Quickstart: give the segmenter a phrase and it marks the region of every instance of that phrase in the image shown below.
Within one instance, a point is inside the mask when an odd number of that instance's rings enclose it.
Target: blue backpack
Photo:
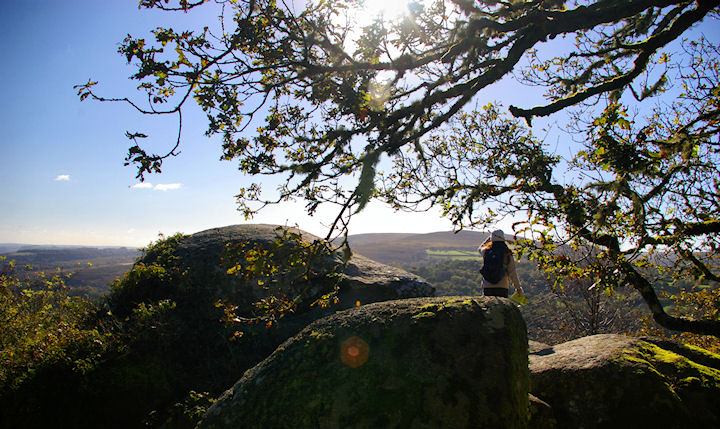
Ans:
[[[484,251],[483,261],[483,265],[480,271],[484,279],[493,284],[499,283],[506,274],[505,265],[505,251],[504,246],[493,246]]]

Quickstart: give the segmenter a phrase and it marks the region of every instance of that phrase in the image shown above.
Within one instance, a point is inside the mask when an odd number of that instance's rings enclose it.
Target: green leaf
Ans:
[[[623,118],[619,118],[617,121],[617,123],[620,127],[624,129],[629,130],[631,129],[631,124],[628,120]]]

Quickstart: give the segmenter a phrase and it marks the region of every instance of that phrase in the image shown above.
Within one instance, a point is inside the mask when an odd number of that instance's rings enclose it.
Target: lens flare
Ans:
[[[356,336],[353,336],[344,341],[341,345],[341,361],[348,366],[352,368],[356,368],[364,364],[369,359],[369,345],[363,340]]]

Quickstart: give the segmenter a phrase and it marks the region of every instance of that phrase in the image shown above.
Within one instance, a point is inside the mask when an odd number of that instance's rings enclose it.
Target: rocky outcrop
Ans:
[[[227,260],[226,255],[233,246],[245,243],[258,244],[267,248],[282,235],[282,229],[278,225],[258,224],[243,224],[210,229],[183,237],[176,248],[175,253],[182,263],[195,273],[195,277],[223,288],[235,289],[244,287],[235,276],[227,274],[228,264],[232,262]],[[353,255],[344,270],[339,292],[339,301],[334,310],[348,308],[355,305],[358,301],[363,304],[394,299],[434,296],[434,288],[421,278],[401,269],[381,264],[359,255]],[[322,270],[329,272],[341,262],[341,253],[335,252],[322,262]],[[295,228],[285,228],[288,232],[301,235],[304,242],[320,240],[317,236]],[[247,299],[257,298],[258,287],[251,294],[248,290]],[[314,294],[327,292],[318,288]]]
[[[551,406],[558,427],[572,428],[661,427],[665,428],[720,427],[720,357],[700,349],[650,338],[640,338],[615,335],[594,335],[550,347],[537,343],[531,344],[529,360],[531,375],[531,392]]]
[[[297,229],[279,230],[275,225],[236,225],[208,230],[188,236],[172,236],[154,243],[145,250],[143,256],[114,288],[108,300],[108,308],[123,324],[123,329],[132,333],[133,343],[128,346],[128,353],[104,365],[108,372],[124,375],[115,377],[133,386],[134,393],[126,396],[134,402],[133,411],[144,416],[151,411],[170,407],[186,398],[189,391],[207,392],[216,397],[240,378],[244,372],[266,358],[282,343],[313,321],[342,309],[370,302],[434,294],[434,289],[420,277],[354,255],[345,266],[341,253],[322,252],[307,266],[300,257],[316,237]],[[309,305],[316,299],[337,287],[339,291],[339,303],[325,307]],[[271,317],[275,297],[284,293],[296,306],[289,310],[284,306]],[[342,268],[347,272],[343,277],[336,275]],[[266,307],[254,305],[262,298]],[[268,267],[277,270],[266,277]],[[254,316],[269,316],[266,320],[257,320]]]
[[[528,415],[528,393],[527,340],[524,321],[516,307],[508,300],[497,298],[469,298],[423,298],[372,304],[341,312],[313,323],[296,336],[279,347],[271,356],[249,371],[211,407],[199,428],[472,428],[487,427],[526,428]]]

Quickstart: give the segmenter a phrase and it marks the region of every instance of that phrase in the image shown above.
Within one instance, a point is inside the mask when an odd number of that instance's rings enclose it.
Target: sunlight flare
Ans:
[[[368,23],[375,18],[381,17],[387,20],[394,20],[404,15],[409,11],[408,7],[409,1],[405,0],[366,0],[363,12],[368,15],[369,19]]]

